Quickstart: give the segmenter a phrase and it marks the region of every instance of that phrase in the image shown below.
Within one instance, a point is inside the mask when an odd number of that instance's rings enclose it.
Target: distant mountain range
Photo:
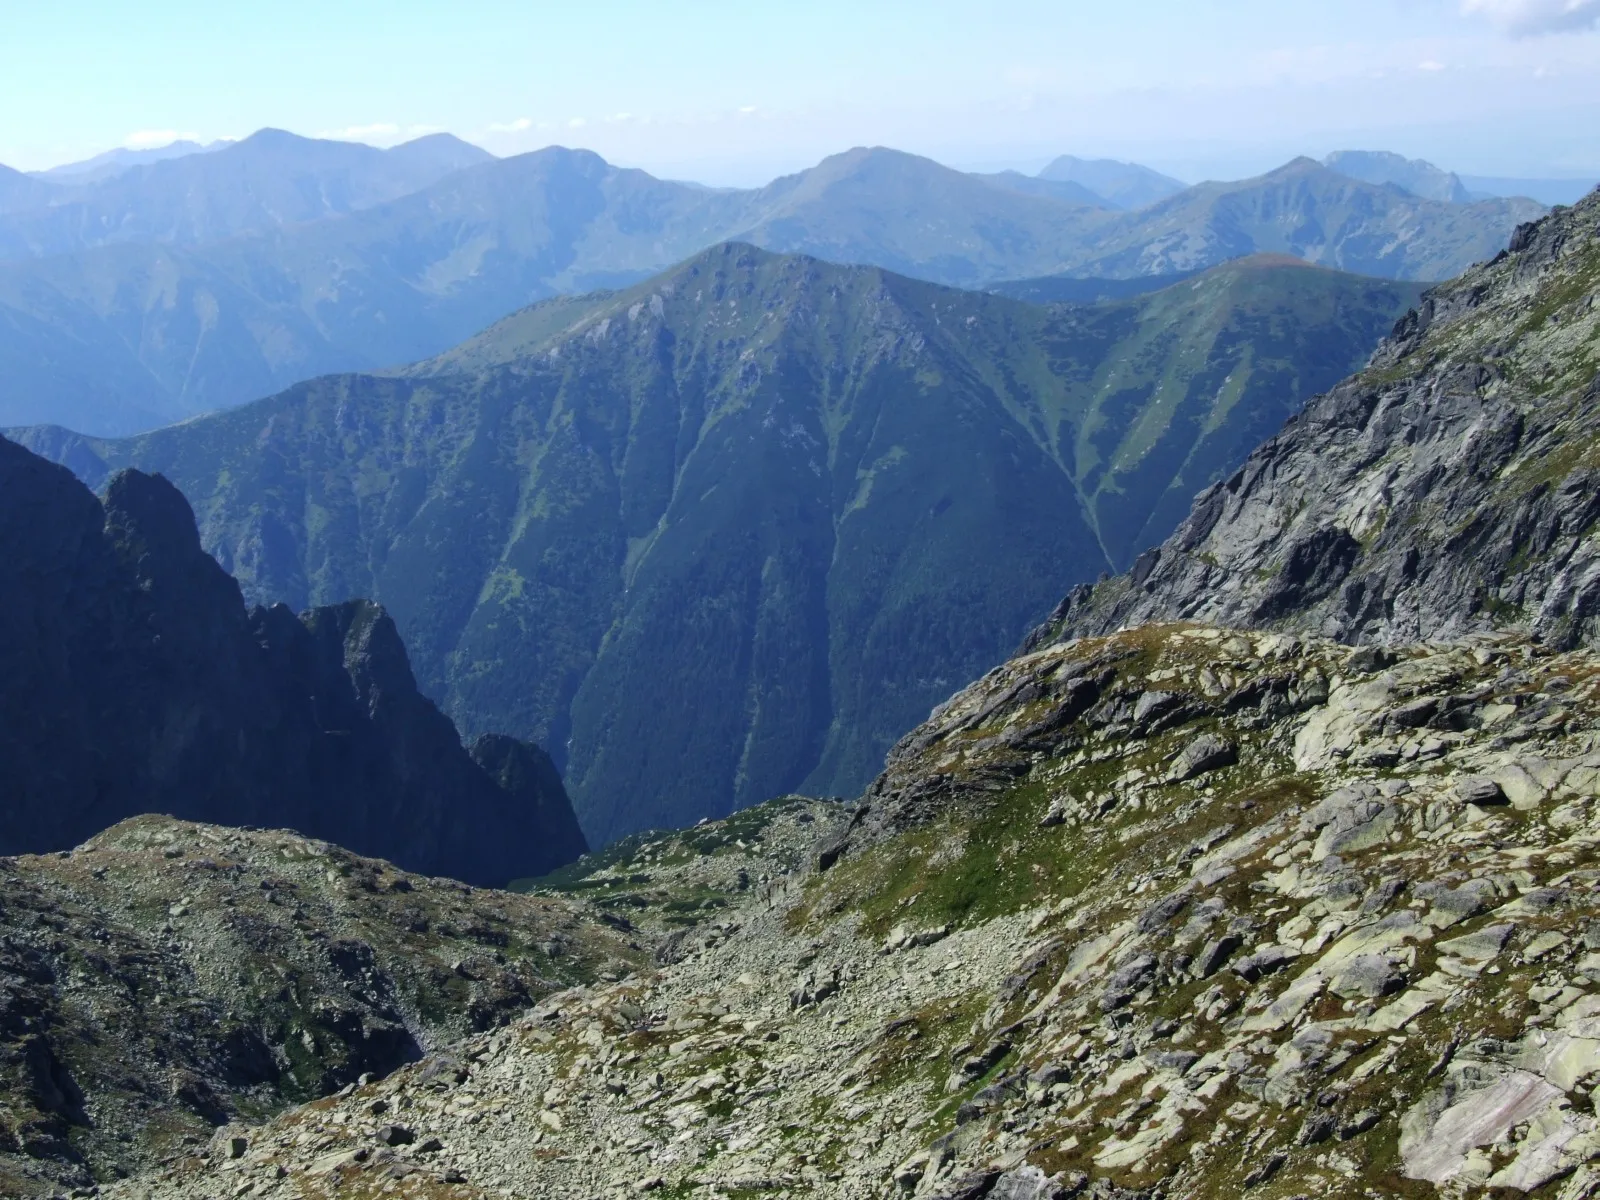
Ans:
[[[1583,179],[1525,179],[1455,175],[1422,159],[1407,159],[1394,153],[1363,151],[1339,151],[1323,160],[1325,165],[1350,177],[1377,184],[1392,184],[1421,197],[1460,204],[1499,198],[1531,199],[1543,205],[1573,205],[1600,184],[1600,176]]]
[[[1119,220],[1084,247],[1068,274],[1125,277],[1199,269],[1236,257],[1259,252],[1285,253],[1322,265],[1378,277],[1425,280],[1448,277],[1502,249],[1516,225],[1542,214],[1542,207],[1529,201],[1494,200],[1462,205],[1424,199],[1397,188],[1353,179],[1302,157],[1255,180],[1197,185]]]
[[[1144,166],[1107,159],[1087,160],[1064,154],[1055,159],[1038,173],[1041,180],[1076,184],[1086,189],[1114,207],[1131,210],[1143,208],[1184,190],[1189,185]]]
[[[24,211],[44,204],[57,193],[50,185],[30,176],[0,164],[0,217],[15,211]]]
[[[1583,178],[1542,179],[1491,177],[1467,175],[1460,178],[1475,195],[1509,197],[1528,197],[1548,206],[1576,204],[1600,184],[1600,175]]]
[[[1459,177],[1424,160],[1408,159],[1394,153],[1362,151],[1340,151],[1329,155],[1323,161],[1329,168],[1352,178],[1375,184],[1393,184],[1418,197],[1455,204],[1463,204],[1490,197],[1474,196]]]
[[[753,191],[707,189],[612,166],[591,153],[556,148],[449,170],[459,159],[483,154],[450,139],[429,139],[385,152],[264,133],[224,150],[139,167],[89,190],[92,200],[0,217],[0,241],[20,253],[86,239],[111,242],[74,253],[0,263],[0,424],[54,422],[97,434],[129,433],[258,398],[317,374],[381,369],[437,354],[531,302],[563,293],[627,285],[730,238],[964,287],[1051,276],[1132,278],[1197,271],[1249,253],[1276,252],[1355,272],[1401,279],[1445,277],[1501,249],[1518,223],[1541,210],[1519,200],[1450,205],[1352,179],[1305,159],[1255,180],[1190,188],[1137,211],[1120,211],[1073,181],[968,175],[896,150],[857,149]],[[108,223],[113,193],[139,215]],[[21,175],[0,187],[17,191],[48,185]],[[434,181],[394,200],[381,198],[430,178]],[[242,234],[205,242],[206,231]],[[153,188],[148,206],[132,198]]]
[[[598,842],[647,826],[680,825],[791,790],[851,794],[875,773],[888,746],[962,682],[1004,655],[1069,585],[1120,567],[1172,529],[1196,491],[1229,471],[1308,397],[1357,367],[1420,289],[1269,258],[1229,264],[1150,295],[1089,307],[1051,307],[728,244],[629,289],[547,301],[517,314],[444,355],[395,375],[321,378],[255,404],[120,442],[37,429],[15,435],[97,486],[113,467],[134,466],[172,478],[195,504],[206,545],[254,598],[301,606],[369,595],[393,612],[423,686],[471,735],[493,726],[541,741],[558,755],[584,829]],[[569,155],[553,161],[594,170],[598,190],[624,174]]]
[[[459,169],[492,159],[488,153],[443,133],[384,150],[356,143],[309,139],[274,130],[266,130],[212,152],[155,159],[106,174],[92,169],[79,175],[33,177],[33,201],[25,209],[12,202],[0,224],[0,258],[21,259],[68,254],[103,246],[142,243],[194,245],[361,210],[415,192]]]
[[[85,185],[100,181],[139,166],[227,148],[233,142],[221,141],[203,144],[189,140],[176,140],[164,146],[140,149],[117,147],[86,159],[31,173],[37,178],[72,185]]]

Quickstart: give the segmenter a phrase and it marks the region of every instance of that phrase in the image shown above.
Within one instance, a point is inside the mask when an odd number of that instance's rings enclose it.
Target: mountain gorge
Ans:
[[[385,152],[262,134],[238,146],[138,163],[79,184],[0,172],[0,225],[18,256],[0,269],[0,412],[81,417],[7,430],[0,453],[0,1196],[81,1200],[447,1200],[814,1197],[835,1200],[1595,1199],[1600,1173],[1600,193],[1547,215],[1525,201],[1475,201],[1429,164],[1356,153],[1193,189],[1129,164],[1060,159],[1038,177],[967,174],[887,149],[858,149],[757,190],[677,185],[560,147],[501,161],[437,137]]]
[[[511,312],[552,294],[630,285],[719,242],[738,239],[775,251],[877,266],[940,283],[969,287],[1051,275],[1133,277],[1195,271],[1255,252],[1287,253],[1338,269],[1398,279],[1444,278],[1503,248],[1515,224],[1540,210],[1521,200],[1448,205],[1350,179],[1306,160],[1253,181],[1200,185],[1137,211],[1118,211],[1072,182],[968,175],[916,156],[880,148],[852,150],[759,189],[739,191],[668,182],[613,166],[588,152],[553,149],[467,166],[422,187],[411,168],[368,181],[362,205],[403,176],[419,189],[363,208],[325,181],[291,195],[235,188],[231,174],[217,185],[240,209],[192,214],[159,195],[130,228],[146,238],[0,266],[0,425],[53,422],[103,436],[129,433],[267,395],[313,375],[387,368],[442,352]],[[255,139],[231,149],[148,165],[98,186],[131,195],[165,172],[214,171]],[[242,234],[196,245],[174,231],[203,225]],[[62,221],[70,206],[5,218],[0,224]],[[448,163],[418,142],[412,151],[435,172]],[[263,156],[284,135],[261,135]],[[290,224],[262,224],[269,208]],[[404,148],[371,153],[387,164]]]
[[[484,736],[467,751],[449,721],[418,692],[393,622],[378,606],[354,600],[295,616],[283,606],[247,611],[236,585],[200,547],[192,513],[178,490],[162,478],[124,470],[108,480],[102,502],[62,468],[0,438],[0,723],[0,762],[5,763],[6,803],[0,809],[0,854],[65,850],[123,817],[149,812],[295,828],[432,872],[493,884],[571,860],[585,849],[559,778],[542,750],[504,737]]]
[[[789,790],[850,794],[872,777],[890,744],[960,683],[1004,655],[1071,584],[1120,567],[1174,526],[1194,492],[1227,472],[1302,401],[1361,363],[1416,290],[1271,259],[1246,260],[1130,302],[1054,309],[736,245],[717,248],[637,288],[537,304],[445,355],[393,376],[320,379],[243,409],[115,443],[43,428],[16,435],[98,487],[111,469],[130,465],[170,477],[195,504],[206,546],[258,602],[305,607],[369,595],[393,612],[423,686],[470,734],[502,728],[554,748],[590,839],[715,816]]]

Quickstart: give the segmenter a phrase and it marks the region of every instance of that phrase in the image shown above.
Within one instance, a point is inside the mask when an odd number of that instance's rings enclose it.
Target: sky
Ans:
[[[599,0],[562,4],[500,0],[275,0],[271,5],[189,0],[0,0],[0,163],[33,171],[116,147],[240,137],[267,126],[382,145],[447,130],[505,156],[553,144],[592,148],[616,163],[716,185],[757,185],[855,145],[891,145],[967,169],[1036,169],[1059,153],[1140,160],[1188,181],[1254,175],[1296,156],[1348,148],[1397,150],[1466,174],[1529,177],[1600,176],[1600,0],[988,0],[809,0],[805,3]]]

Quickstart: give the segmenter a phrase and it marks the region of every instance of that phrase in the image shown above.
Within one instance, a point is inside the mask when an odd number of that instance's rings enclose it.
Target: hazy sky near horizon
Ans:
[[[1471,175],[1600,175],[1600,0],[1152,0],[1124,3],[1024,0],[979,5],[948,0],[813,0],[803,5],[699,0],[587,0],[583,5],[476,0],[347,0],[222,6],[193,0],[61,0],[49,5],[0,0],[0,164],[35,170],[119,146],[243,136],[262,126],[384,144],[443,129],[507,155],[554,143],[592,148],[613,161],[714,184],[755,184],[857,144],[888,144],[971,169],[1036,168],[1059,152],[1139,159],[1189,180],[1250,175],[1294,156],[1347,148],[1395,149]]]

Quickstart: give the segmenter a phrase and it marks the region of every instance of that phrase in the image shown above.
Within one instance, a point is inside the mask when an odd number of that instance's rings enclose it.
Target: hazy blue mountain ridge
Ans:
[[[1190,185],[1141,165],[1106,159],[1087,160],[1064,154],[1045,166],[1037,177],[1043,181],[1075,183],[1117,208],[1132,210],[1143,208],[1186,189]]]
[[[1102,239],[1071,269],[1077,274],[1122,277],[1190,270],[1251,253],[1284,253],[1324,266],[1380,277],[1433,280],[1451,277],[1504,249],[1514,228],[1546,211],[1533,201],[1500,199],[1459,205],[1415,197],[1397,188],[1352,179],[1304,157],[1256,179],[1229,183],[1203,183],[1124,218],[1123,226]]]
[[[1448,274],[1498,251],[1533,206],[1521,201],[1449,206],[1346,178],[1306,160],[1256,180],[1194,188],[1136,213],[1025,193],[897,151],[861,148],[755,191],[706,190],[615,167],[589,152],[552,148],[453,172],[423,190],[363,210],[200,246],[125,244],[54,258],[0,264],[0,424],[65,423],[96,434],[126,433],[266,395],[317,373],[382,369],[437,354],[523,306],[559,293],[629,285],[724,239],[741,239],[770,249],[885,267],[912,276],[968,287],[1054,275],[1130,278],[1187,273],[1260,251],[1282,252],[1355,272],[1406,279]],[[146,172],[227,158],[235,149],[140,169]]]
[[[1547,206],[1574,205],[1600,185],[1600,175],[1584,178],[1549,179],[1511,178],[1462,175],[1462,181],[1476,197],[1529,197]]]
[[[68,254],[111,244],[151,242],[178,245],[194,245],[367,208],[421,189],[449,173],[491,158],[486,152],[445,134],[385,150],[357,143],[304,138],[269,128],[219,150],[143,163],[94,181],[55,180],[26,207],[11,205],[0,224],[0,257],[23,258]]]
[[[119,147],[97,154],[85,159],[30,173],[36,178],[53,181],[70,186],[79,186],[100,181],[141,165],[222,149],[232,143],[221,141],[204,144],[189,140],[178,140],[161,147],[142,149]]]
[[[1422,159],[1408,159],[1395,153],[1351,150],[1334,152],[1323,159],[1323,164],[1338,173],[1370,183],[1395,185],[1414,195],[1447,203],[1465,204],[1477,199],[1458,176]]]

